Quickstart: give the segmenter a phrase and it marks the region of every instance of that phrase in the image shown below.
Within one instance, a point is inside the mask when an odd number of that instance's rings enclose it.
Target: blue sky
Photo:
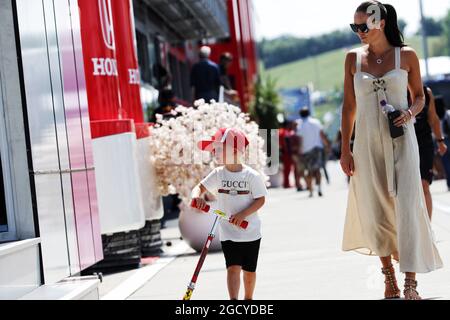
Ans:
[[[347,28],[349,23],[353,22],[353,13],[362,0],[253,0],[254,5],[257,13],[257,25],[258,39],[265,37],[270,39],[283,34],[289,34],[301,37],[307,37],[321,34],[338,29]],[[392,4],[397,10],[399,16],[408,22],[407,34],[413,33],[418,29],[420,20],[419,9],[419,0],[390,0],[388,3]],[[436,18],[442,17],[450,7],[450,0],[423,0],[425,15]]]

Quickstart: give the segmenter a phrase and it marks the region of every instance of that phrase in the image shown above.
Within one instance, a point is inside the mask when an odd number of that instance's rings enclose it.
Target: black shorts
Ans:
[[[226,264],[227,269],[232,266],[241,266],[244,271],[249,272],[256,272],[261,240],[261,239],[251,242],[244,242],[222,241],[222,247],[225,258]]]
[[[320,170],[323,166],[323,150],[320,148],[314,148],[314,149],[303,155],[303,159],[305,167],[305,168],[309,173]]]
[[[435,150],[434,149],[434,145],[432,144],[420,145],[419,143],[420,166],[421,179],[427,181],[431,185],[433,181],[433,170],[434,154]]]

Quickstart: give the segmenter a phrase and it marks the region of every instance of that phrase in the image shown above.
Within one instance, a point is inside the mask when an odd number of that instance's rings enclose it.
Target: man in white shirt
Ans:
[[[305,107],[300,112],[301,120],[298,121],[297,134],[301,139],[301,147],[302,161],[307,172],[307,176],[306,180],[310,193],[310,197],[313,197],[313,179],[314,177],[318,188],[318,193],[321,198],[323,195],[321,187],[321,172],[320,170],[323,166],[324,145],[325,146],[329,147],[329,142],[324,132],[320,121],[311,117],[310,114],[309,108]]]

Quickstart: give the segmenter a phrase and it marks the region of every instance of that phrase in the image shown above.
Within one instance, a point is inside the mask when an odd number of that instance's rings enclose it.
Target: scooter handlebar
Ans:
[[[201,209],[198,208],[195,200],[192,200],[191,205],[191,207],[195,208],[204,212],[207,213],[210,211],[211,207],[208,205],[205,206],[205,208]],[[243,229],[247,229],[248,225],[249,225],[248,221],[243,221],[240,225],[241,228]]]
[[[207,213],[210,211],[210,206],[208,205],[204,206],[206,207],[202,209],[199,209],[197,205],[195,200],[192,200],[191,205],[191,207],[195,208],[204,212]]]
[[[248,221],[243,221],[240,226],[242,229],[247,229],[248,225],[249,225]]]

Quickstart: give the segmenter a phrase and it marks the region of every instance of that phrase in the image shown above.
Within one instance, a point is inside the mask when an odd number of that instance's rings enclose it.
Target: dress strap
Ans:
[[[401,67],[401,49],[400,47],[396,47],[395,50],[395,66],[396,70],[399,70]]]
[[[361,70],[362,68],[361,69],[362,59],[362,49],[360,48],[361,49],[357,49],[356,52],[357,59],[356,62],[356,72],[359,73],[363,70]]]

